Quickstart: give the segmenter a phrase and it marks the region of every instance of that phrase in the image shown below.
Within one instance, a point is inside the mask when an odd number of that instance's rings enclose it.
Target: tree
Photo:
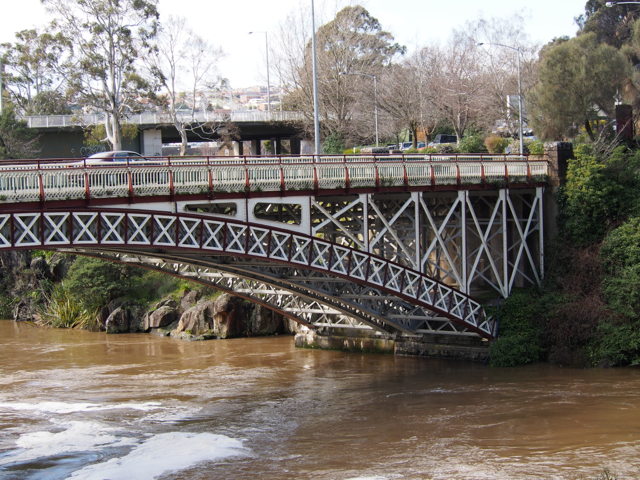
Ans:
[[[412,134],[413,142],[413,148],[417,148],[417,138],[418,132],[424,125],[426,107],[423,103],[422,81],[419,70],[407,60],[401,65],[394,65],[389,68],[388,74],[384,76],[379,84],[378,100],[381,108],[395,120],[395,124],[409,129]]]
[[[425,47],[419,52],[416,60],[420,68],[422,77],[426,83],[425,98],[437,118],[451,125],[460,141],[467,129],[478,121],[483,111],[483,94],[484,81],[478,57],[479,53],[476,45],[472,40],[458,32],[449,41],[444,47],[436,46]]]
[[[16,119],[13,105],[9,104],[4,106],[3,110],[0,116],[0,159],[21,159],[34,158],[40,151],[38,143],[38,134],[35,130],[28,128],[26,121]]]
[[[172,121],[181,137],[182,141],[180,155],[185,155],[188,141],[187,136],[188,132],[199,132],[209,135],[217,129],[214,122],[196,121],[196,109],[207,113],[207,104],[206,97],[199,109],[199,98],[204,88],[213,89],[220,84],[221,79],[217,73],[217,65],[224,55],[222,49],[211,45],[205,40],[197,35],[187,26],[186,19],[182,18],[169,17],[169,21],[160,28],[154,48],[146,60],[146,64],[152,77],[157,81],[162,93],[160,100],[167,107]],[[190,115],[180,112],[181,100],[190,108]],[[186,94],[181,98],[182,93]]]
[[[5,83],[11,99],[19,113],[23,115],[46,115],[65,114],[70,112],[66,102],[66,82],[62,70],[62,66],[68,53],[68,44],[65,38],[59,33],[42,32],[34,29],[21,31],[15,34],[17,41],[13,44],[5,44],[6,54],[3,62],[5,66]]]
[[[373,111],[374,87],[372,80],[360,75],[347,75],[353,73],[365,73],[371,75],[381,75],[396,56],[405,53],[405,47],[395,43],[392,34],[383,30],[378,20],[370,15],[362,6],[348,6],[338,12],[334,19],[319,28],[316,34],[319,110],[323,138],[333,133],[341,133],[347,141],[353,142],[363,138],[373,139],[373,116],[367,113]],[[279,37],[285,56],[277,62],[281,71],[290,80],[282,83],[292,85],[287,102],[290,106],[305,112],[308,120],[306,126],[312,132],[313,105],[312,44],[298,27],[288,27],[296,22],[290,16],[289,23],[282,27]],[[297,38],[292,37],[292,31],[299,34]]]
[[[65,287],[69,293],[89,309],[101,308],[113,300],[126,294],[131,288],[131,279],[141,275],[141,270],[130,266],[117,264],[89,257],[79,257],[70,268],[64,282]]]
[[[579,35],[585,34],[594,33],[599,43],[605,43],[619,49],[621,47],[630,40],[633,35],[633,25],[640,15],[640,9],[638,5],[629,4],[615,5],[612,7],[605,7],[606,0],[587,0],[585,7],[585,13],[579,16],[575,19],[580,27]]]
[[[589,33],[567,40],[561,39],[543,49],[537,82],[530,95],[528,102],[531,107],[531,121],[539,136],[543,138],[560,138],[574,124],[583,125],[591,140],[596,140],[590,122],[596,118],[598,108],[611,117],[614,115],[614,97],[622,86],[629,73],[628,63],[615,47],[599,43],[595,33]]]
[[[482,95],[483,103],[482,115],[479,120],[483,127],[491,130],[498,122],[514,138],[519,132],[519,111],[517,102],[509,102],[509,97],[518,95],[518,54],[520,58],[520,76],[522,93],[525,98],[535,82],[539,46],[531,43],[525,32],[525,17],[517,14],[504,18],[479,19],[465,24],[464,33],[474,44],[480,42],[484,44],[479,47],[479,67],[482,71],[483,91]],[[526,105],[523,101],[523,122],[526,123]]]
[[[73,50],[73,55],[68,65],[67,73],[71,88],[76,95],[79,104],[85,108],[104,113],[106,137],[116,151],[122,148],[121,125],[126,116],[139,110],[138,97],[149,88],[136,69],[136,62],[143,51],[149,49],[149,42],[156,34],[158,22],[157,0],[40,0],[54,16],[53,26],[67,39]]]

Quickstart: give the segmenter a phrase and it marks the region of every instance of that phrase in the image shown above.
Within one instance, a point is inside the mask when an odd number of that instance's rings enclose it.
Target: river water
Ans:
[[[188,342],[142,334],[107,335],[100,333],[41,329],[9,321],[0,321],[0,479],[340,479],[593,479],[606,467],[625,479],[640,478],[640,369],[565,369],[545,364],[511,369],[497,369],[465,362],[295,349],[292,337],[246,338],[220,341]]]

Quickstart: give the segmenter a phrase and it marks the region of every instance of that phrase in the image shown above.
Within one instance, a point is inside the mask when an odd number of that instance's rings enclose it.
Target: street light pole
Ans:
[[[269,51],[268,42],[268,36],[267,31],[253,31],[248,34],[259,33],[264,33],[265,37],[266,56],[267,76],[267,82],[268,112],[271,112],[270,88],[270,83],[269,62],[269,58],[268,49]]]
[[[317,155],[321,154],[320,139],[318,103],[318,84],[317,71],[316,48],[315,23],[314,0],[311,0],[312,14],[312,43],[313,77],[313,89],[314,111],[314,124],[315,146],[315,154]]]
[[[519,107],[519,139],[520,155],[524,155],[523,134],[522,102],[523,102],[521,83],[521,59],[520,61],[521,52],[520,47],[514,47],[502,44],[496,43],[477,43],[477,46],[488,45],[498,46],[513,50],[517,52],[517,64],[518,86],[519,99],[518,103]]]
[[[638,1],[619,1],[621,2],[615,1],[613,2],[609,1],[611,2],[606,2],[605,5],[607,7],[612,7],[616,5],[625,4],[636,4],[636,5],[640,4],[640,2]]]
[[[3,108],[3,77],[2,79],[3,69],[2,59],[0,56],[0,115],[2,114]]]
[[[339,72],[340,75],[361,75],[366,77],[373,78],[374,82],[374,105],[375,125],[375,129],[376,147],[380,146],[379,145],[379,138],[378,117],[378,113],[377,90],[377,76],[360,72]]]

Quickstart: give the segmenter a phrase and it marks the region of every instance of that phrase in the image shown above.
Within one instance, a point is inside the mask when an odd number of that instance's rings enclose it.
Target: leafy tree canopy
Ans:
[[[538,81],[530,95],[531,121],[539,136],[543,138],[559,138],[570,130],[575,124],[584,126],[591,140],[595,140],[590,121],[596,118],[598,108],[613,117],[615,95],[620,91],[623,83],[630,73],[628,64],[624,56],[614,47],[599,42],[595,33],[589,33],[567,40],[561,39],[542,51]]]
[[[0,159],[20,159],[35,158],[40,151],[38,143],[38,134],[36,130],[30,129],[25,121],[16,119],[15,113],[13,105],[10,104],[5,106],[0,117]]]
[[[80,257],[71,266],[64,282],[65,287],[72,296],[90,309],[102,307],[112,300],[125,295],[131,286],[130,280],[134,277],[140,275],[142,271],[125,265],[121,265],[88,257]]]

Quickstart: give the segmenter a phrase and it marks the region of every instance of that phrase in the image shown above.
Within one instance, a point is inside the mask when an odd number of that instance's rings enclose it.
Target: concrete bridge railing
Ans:
[[[221,113],[197,112],[192,117],[191,112],[178,113],[178,120],[184,122],[194,121],[199,122],[220,122],[231,121],[236,123],[253,122],[257,123],[280,122],[293,122],[303,120],[304,116],[301,112],[276,112],[251,111],[249,112],[233,112],[225,114]],[[30,128],[36,128],[40,129],[83,126],[104,123],[104,114],[81,114],[74,115],[27,116],[23,118]],[[161,112],[141,112],[143,113],[128,116],[126,121],[133,124],[152,125],[173,124],[169,114]]]

